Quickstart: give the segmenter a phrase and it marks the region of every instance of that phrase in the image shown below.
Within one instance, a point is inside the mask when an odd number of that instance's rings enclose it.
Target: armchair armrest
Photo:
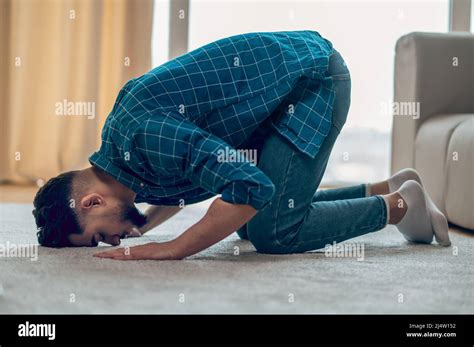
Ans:
[[[397,41],[395,58],[394,101],[398,105],[409,102],[419,103],[419,116],[393,115],[392,151],[391,168],[392,173],[404,167],[414,167],[415,145],[416,134],[421,124],[431,116],[439,114],[474,113],[474,35],[467,33],[428,33],[414,32],[402,37]]]

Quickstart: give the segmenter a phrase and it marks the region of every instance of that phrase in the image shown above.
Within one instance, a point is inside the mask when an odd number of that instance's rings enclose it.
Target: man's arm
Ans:
[[[178,260],[199,252],[213,245],[231,234],[250,220],[257,213],[256,209],[249,205],[237,204],[228,203],[219,198],[214,200],[203,218],[184,232],[184,233],[174,240],[161,243],[154,242],[139,246],[124,249],[120,248],[112,251],[103,252],[93,255],[102,258],[109,258],[119,260],[142,260],[146,259],[161,260]]]
[[[244,155],[238,155],[238,160],[222,160],[220,153],[232,147],[219,137],[204,130],[187,120],[180,121],[170,117],[161,122],[148,122],[143,125],[143,134],[136,139],[137,146],[157,177],[173,174],[187,179],[196,186],[214,194],[222,194],[211,205],[204,217],[175,240],[161,243],[152,243],[125,249],[120,249],[95,255],[96,256],[123,260],[144,259],[181,259],[198,252],[220,241],[248,222],[260,209],[270,202],[275,192],[275,186],[265,173],[246,159]],[[157,139],[146,134],[168,134]],[[153,152],[146,149],[154,148]]]
[[[188,229],[176,239],[171,242],[171,247],[174,259],[181,259],[201,251],[211,246],[225,238],[240,228],[256,215],[257,210],[250,205],[239,205],[226,202],[219,198],[213,201],[204,217],[199,221]]]
[[[182,207],[176,206],[163,206],[151,205],[145,212],[146,217],[147,215],[148,220],[147,224],[137,230],[140,232],[141,236],[150,230],[163,223],[183,209]]]

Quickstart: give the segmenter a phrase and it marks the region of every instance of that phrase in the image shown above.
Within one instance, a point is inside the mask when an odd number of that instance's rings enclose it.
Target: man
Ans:
[[[439,244],[449,245],[446,219],[425,193],[415,170],[403,170],[386,181],[332,190],[316,191],[323,175],[333,145],[346,120],[350,102],[350,75],[345,63],[329,41],[312,31],[249,33],[219,40],[172,60],[129,82],[122,88],[103,128],[101,148],[90,156],[91,168],[62,174],[50,180],[39,191],[34,202],[39,244],[53,247],[76,246],[96,246],[100,241],[119,246],[121,238],[141,235],[179,212],[184,205],[195,203],[219,194],[203,218],[174,240],[100,253],[96,256],[118,259],[181,259],[201,251],[237,231],[240,237],[251,241],[258,252],[280,254],[309,251],[384,228],[388,223],[395,224],[405,237],[412,241],[431,243],[434,234]],[[152,205],[144,215],[133,205],[138,202],[146,202]]]

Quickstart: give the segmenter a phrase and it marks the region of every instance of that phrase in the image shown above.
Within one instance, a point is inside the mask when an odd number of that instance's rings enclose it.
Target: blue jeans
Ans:
[[[319,185],[327,165],[328,159],[334,144],[345,122],[349,108],[351,83],[349,72],[340,54],[335,51],[329,62],[329,74],[332,78],[336,94],[332,118],[332,126],[319,151],[314,159],[298,151],[296,147],[274,129],[270,128],[260,153],[258,167],[272,180],[277,190],[271,202],[262,209],[244,226],[237,232],[241,238],[250,240],[258,252],[280,254],[299,253],[322,248],[334,242],[339,242],[381,229],[386,225],[387,213],[385,203],[381,196],[365,197],[365,184],[349,187],[330,190],[316,191]]]

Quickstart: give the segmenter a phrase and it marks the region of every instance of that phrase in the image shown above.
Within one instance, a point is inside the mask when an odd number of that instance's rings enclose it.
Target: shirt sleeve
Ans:
[[[214,194],[221,194],[221,199],[227,202],[235,204],[248,204],[258,210],[263,208],[271,199],[275,192],[275,186],[268,177],[256,166],[246,159],[244,155],[218,137],[198,127],[194,124],[184,119],[180,120],[173,118],[165,118],[161,119],[150,119],[141,125],[135,136],[136,146],[146,165],[155,175],[176,176],[187,179],[196,185]]]

